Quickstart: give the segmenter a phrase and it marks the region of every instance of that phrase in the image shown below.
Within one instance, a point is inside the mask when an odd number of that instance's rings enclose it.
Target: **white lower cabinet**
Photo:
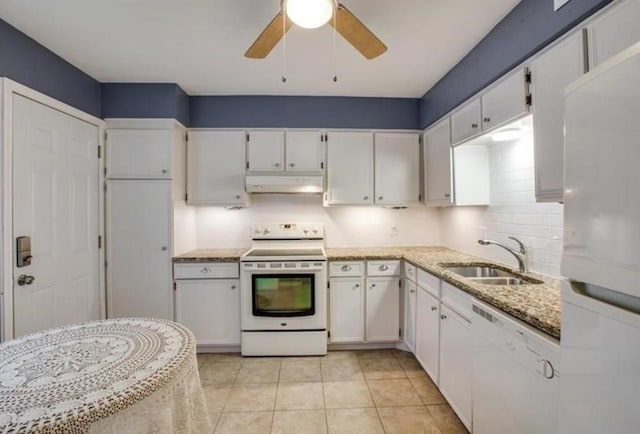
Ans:
[[[399,301],[400,277],[374,277],[372,278],[367,278],[366,309],[366,341],[370,342],[377,341],[398,341],[400,331],[399,324]]]
[[[332,262],[329,266],[330,273],[329,288],[329,339],[331,343],[395,342],[399,340],[400,332],[400,261],[370,261],[366,264],[362,262]],[[365,277],[365,269],[370,276]]]
[[[472,349],[473,341],[470,321],[457,314],[444,303],[441,307],[440,342],[440,357],[439,386],[440,390],[465,426],[471,431],[472,413]]]
[[[182,263],[174,265],[176,321],[190,329],[195,334],[197,345],[240,345],[241,332],[240,315],[240,296],[239,267],[237,263],[217,263],[213,264],[203,263]]]
[[[440,300],[435,297],[422,287],[418,287],[416,301],[416,341],[414,354],[419,362],[437,386],[439,383],[439,361],[440,339]]]
[[[415,352],[415,344],[416,312],[417,287],[416,283],[408,279],[405,279],[404,292],[404,303],[405,307],[404,312],[404,341],[406,346],[413,352]]]
[[[334,343],[361,342],[365,339],[364,321],[365,315],[365,303],[364,298],[365,294],[363,277],[344,277],[331,279],[329,296],[330,304],[330,341]]]

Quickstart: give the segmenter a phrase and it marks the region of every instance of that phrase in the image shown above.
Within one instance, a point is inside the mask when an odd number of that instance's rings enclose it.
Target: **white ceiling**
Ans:
[[[460,60],[517,4],[520,0],[341,0],[345,5],[388,46],[388,51],[377,59],[367,60],[337,35],[337,84],[330,80],[334,73],[332,30],[328,25],[314,31],[293,27],[286,38],[286,85],[280,81],[283,70],[282,42],[263,60],[247,59],[242,55],[280,8],[279,0],[0,0],[0,17],[101,82],[176,82],[188,93],[194,95],[320,95],[420,97]]]

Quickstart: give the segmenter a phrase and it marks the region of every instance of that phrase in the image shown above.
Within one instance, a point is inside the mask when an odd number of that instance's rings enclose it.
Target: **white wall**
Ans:
[[[448,247],[512,265],[516,264],[514,257],[499,247],[493,246],[482,246],[477,243],[478,238],[486,238],[512,245],[513,241],[507,238],[511,234],[525,243],[529,252],[529,265],[532,271],[559,277],[562,243],[563,205],[555,203],[535,203],[533,137],[530,133],[518,140],[490,145],[490,205],[486,207],[462,207],[442,208],[441,213],[442,244]]]
[[[249,227],[253,224],[268,222],[293,221],[310,221],[325,223],[326,245],[332,247],[412,246],[417,245],[440,245],[440,219],[438,210],[420,207],[397,210],[374,207],[339,207],[327,208],[323,207],[320,195],[271,195],[253,195],[250,207],[238,210],[228,210],[223,208],[201,207],[197,209],[197,234],[198,248],[244,248],[249,246]],[[396,235],[392,235],[394,226]]]

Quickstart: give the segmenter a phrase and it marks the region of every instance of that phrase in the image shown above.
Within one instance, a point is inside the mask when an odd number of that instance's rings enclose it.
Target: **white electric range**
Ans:
[[[321,223],[276,223],[256,225],[251,228],[252,248],[241,257],[241,316],[242,338],[241,347],[242,355],[249,356],[325,355],[327,350],[327,261],[324,249],[324,229]]]

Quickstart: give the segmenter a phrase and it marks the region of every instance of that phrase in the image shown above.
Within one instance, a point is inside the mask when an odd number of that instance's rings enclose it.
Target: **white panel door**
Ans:
[[[425,174],[424,178],[425,182],[425,205],[442,206],[451,205],[453,202],[451,168],[451,143],[450,124],[449,117],[431,128],[424,133],[424,166]]]
[[[518,70],[495,87],[490,90],[481,97],[482,103],[482,127],[483,131],[503,125],[512,120],[528,112],[528,107],[526,99],[527,91],[524,70]]]
[[[107,314],[109,318],[122,317],[151,317],[173,319],[171,263],[171,181],[149,180],[118,180],[108,182],[106,199],[107,203]]]
[[[216,280],[196,279],[192,280],[176,280],[176,321],[184,325],[194,333],[198,345],[240,345],[241,336],[240,313],[240,287],[239,280],[214,279]]]
[[[248,156],[248,172],[279,172],[284,171],[284,152],[285,140],[283,131],[249,131],[248,136],[247,150]]]
[[[285,160],[287,172],[321,172],[323,167],[323,136],[320,131],[316,130],[310,131],[287,131],[286,135]]]
[[[532,74],[532,85],[535,163],[535,178],[536,200],[541,201],[563,201],[564,185],[563,179],[564,175],[563,165],[564,161],[564,110],[565,90],[566,86],[585,73],[583,41],[582,31],[578,31],[535,59],[531,66]]]
[[[414,352],[415,346],[416,309],[417,284],[405,278],[405,292],[404,297],[405,301],[404,316],[404,341],[411,351]]]
[[[370,342],[375,341],[395,341],[399,340],[399,329],[400,325],[399,320],[399,277],[377,277],[373,278],[367,278],[367,289],[365,297],[366,301],[366,341]]]
[[[364,341],[365,304],[364,278],[360,277],[348,278],[331,279],[330,284],[330,292],[329,296],[330,304],[330,321],[329,325],[330,335],[330,342],[334,343],[355,342],[360,342]]]
[[[373,156],[373,132],[327,132],[327,204],[332,205],[344,205],[348,204],[359,205],[373,204],[374,185]]]
[[[174,132],[170,130],[136,130],[112,129],[107,132],[106,156],[107,178],[112,179],[168,179],[172,178],[171,165],[172,146],[174,142]]]
[[[451,143],[455,144],[481,133],[481,110],[480,99],[476,98],[451,115]]]
[[[375,203],[381,205],[402,206],[419,203],[420,199],[420,162],[419,133],[375,133]]]
[[[466,427],[470,429],[472,418],[472,356],[473,338],[470,323],[461,318],[446,306],[442,304],[441,313],[441,326],[439,387],[442,393]]]
[[[636,0],[628,0],[624,1],[619,1],[617,5],[608,11],[588,26],[589,40],[588,44],[590,48],[589,58],[591,67],[595,67],[621,51],[629,47],[640,40],[640,1]]]
[[[418,286],[416,304],[416,341],[414,353],[417,359],[436,385],[439,383],[439,362],[440,340],[440,301],[429,293],[426,289]]]
[[[13,101],[13,234],[15,238],[25,236],[31,237],[32,263],[26,267],[17,267],[14,260],[14,336],[18,337],[36,331],[77,322],[100,319],[99,257],[98,246],[99,222],[99,196],[97,148],[99,128],[16,94]],[[20,275],[34,276],[33,284],[21,285],[16,284]]]
[[[194,205],[246,205],[245,182],[245,131],[191,131],[189,135],[187,165],[187,203]]]

